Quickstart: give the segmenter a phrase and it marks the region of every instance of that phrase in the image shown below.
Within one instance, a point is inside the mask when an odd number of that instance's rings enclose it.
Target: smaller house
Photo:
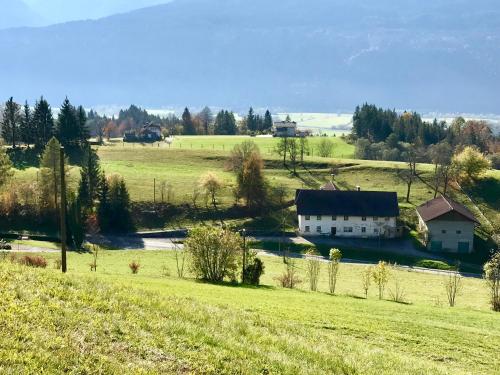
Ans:
[[[442,196],[425,203],[417,208],[417,212],[419,220],[419,231],[424,235],[424,239],[429,250],[439,252],[444,251],[448,252],[469,253],[473,251],[474,232],[475,228],[479,223],[473,214],[464,206],[446,197]]]
[[[157,125],[153,124],[147,124],[143,126],[143,127],[136,131],[130,131],[125,133],[124,138],[124,142],[132,142],[151,143],[159,141],[162,139],[161,127]]]
[[[279,122],[275,122],[274,125],[274,136],[277,137],[295,137],[297,134],[297,124],[296,122],[286,121],[283,121]]]
[[[401,235],[401,231],[397,224],[397,219],[400,214],[396,192],[358,191],[341,191],[332,183],[324,186],[322,190],[297,190],[295,201],[297,208],[299,227],[298,231],[300,235],[309,236],[328,235],[334,237],[363,238],[394,238]]]

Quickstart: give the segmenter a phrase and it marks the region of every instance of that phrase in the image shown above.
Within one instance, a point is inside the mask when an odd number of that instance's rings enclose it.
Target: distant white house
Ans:
[[[286,121],[282,121],[278,122],[274,122],[274,136],[279,137],[295,137],[297,134],[297,124],[296,122]]]
[[[355,191],[343,191],[332,189],[329,185],[327,189],[319,190],[296,190],[296,202],[299,226],[298,233],[304,236],[331,236],[355,238],[394,238],[403,234],[397,225],[397,219],[399,215],[399,209],[396,192]]]

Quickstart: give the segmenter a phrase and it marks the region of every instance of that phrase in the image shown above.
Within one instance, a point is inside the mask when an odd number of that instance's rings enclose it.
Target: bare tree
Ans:
[[[361,275],[363,289],[365,294],[365,298],[367,299],[368,297],[368,293],[371,283],[373,268],[374,267],[365,267]]]
[[[335,294],[335,291],[337,282],[337,278],[340,265],[340,261],[342,257],[342,252],[338,249],[331,249],[329,256],[328,270],[329,278],[329,289],[331,294]]]
[[[456,303],[456,297],[460,292],[462,288],[462,278],[459,272],[452,272],[446,279],[444,283],[448,299],[449,305],[450,307],[454,307]]]
[[[500,250],[497,250],[492,256],[490,260],[485,264],[484,269],[484,276],[490,290],[491,305],[493,310],[500,312]]]

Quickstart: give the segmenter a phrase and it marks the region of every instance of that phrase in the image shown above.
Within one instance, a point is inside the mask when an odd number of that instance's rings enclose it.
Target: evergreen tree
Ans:
[[[54,132],[54,122],[51,108],[48,102],[42,97],[36,102],[32,118],[34,134],[34,139],[35,147],[40,150],[45,146],[52,137]]]
[[[98,199],[99,189],[99,185],[101,181],[101,171],[99,162],[99,158],[96,152],[88,145],[83,158],[82,165],[80,173],[81,177],[78,190],[79,194],[78,195],[83,209],[89,212],[94,208],[94,202]]]
[[[247,127],[250,132],[255,132],[258,130],[256,118],[254,111],[252,107],[250,107],[247,117]]]
[[[62,105],[58,116],[57,127],[57,136],[62,145],[66,147],[70,147],[75,146],[78,142],[81,136],[79,124],[76,110],[67,98],[67,96]]]
[[[222,110],[217,114],[214,125],[214,133],[217,135],[233,135],[237,134],[237,127],[235,118],[232,112]]]
[[[79,141],[81,145],[84,145],[90,137],[89,128],[88,130],[87,123],[87,115],[85,109],[81,106],[80,105],[77,109],[77,118],[79,137]]]
[[[262,130],[264,132],[272,131],[271,130],[273,126],[273,120],[271,114],[269,110],[268,110],[265,112]]]
[[[20,105],[13,101],[13,96],[5,104],[2,119],[2,137],[6,142],[11,144],[14,149],[20,137],[19,132],[19,128],[21,120],[20,111]]]
[[[196,130],[189,109],[186,107],[184,111],[182,116],[183,134],[186,135],[194,135],[196,134]]]
[[[110,229],[111,209],[110,205],[109,188],[109,184],[103,172],[100,177],[100,180],[98,194],[98,202],[97,216],[99,224],[100,230],[103,232],[108,232]]]
[[[21,141],[25,143],[28,147],[35,142],[35,130],[34,132],[32,113],[27,101],[26,101],[23,108],[23,112],[21,118],[20,129]]]
[[[74,193],[70,193],[68,199],[67,228],[67,241],[69,245],[73,245],[75,249],[80,249],[85,239],[85,229],[86,215],[83,209],[81,204],[80,197],[75,195]]]

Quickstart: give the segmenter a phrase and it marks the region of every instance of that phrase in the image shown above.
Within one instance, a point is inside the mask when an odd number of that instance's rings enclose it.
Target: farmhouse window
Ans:
[[[446,234],[448,232],[446,230],[442,230],[442,234]]]
[[[373,221],[378,221],[378,217],[373,217]]]
[[[349,216],[344,216],[344,221],[348,221],[349,220]]]
[[[361,229],[362,233],[366,233],[366,227],[362,227]]]
[[[379,229],[377,228],[375,228],[374,231],[374,233],[379,233]]]
[[[318,221],[322,220],[322,216],[320,215],[318,215],[317,218]]]
[[[321,227],[322,226],[317,226],[316,231],[317,233],[321,233],[322,232]]]
[[[336,221],[337,219],[337,217],[336,216],[332,216],[332,221]]]
[[[456,234],[460,234],[463,232],[461,230],[457,230],[456,233]]]
[[[308,233],[310,232],[310,226],[305,226],[305,232]]]
[[[385,221],[389,221],[390,219],[391,218],[387,217],[386,216]]]
[[[310,220],[310,216],[308,215],[306,215],[305,218],[306,221],[309,221]]]
[[[366,221],[367,219],[364,215],[362,218],[362,221]]]
[[[353,228],[351,227],[344,227],[344,232],[347,233],[351,233],[353,232]]]

